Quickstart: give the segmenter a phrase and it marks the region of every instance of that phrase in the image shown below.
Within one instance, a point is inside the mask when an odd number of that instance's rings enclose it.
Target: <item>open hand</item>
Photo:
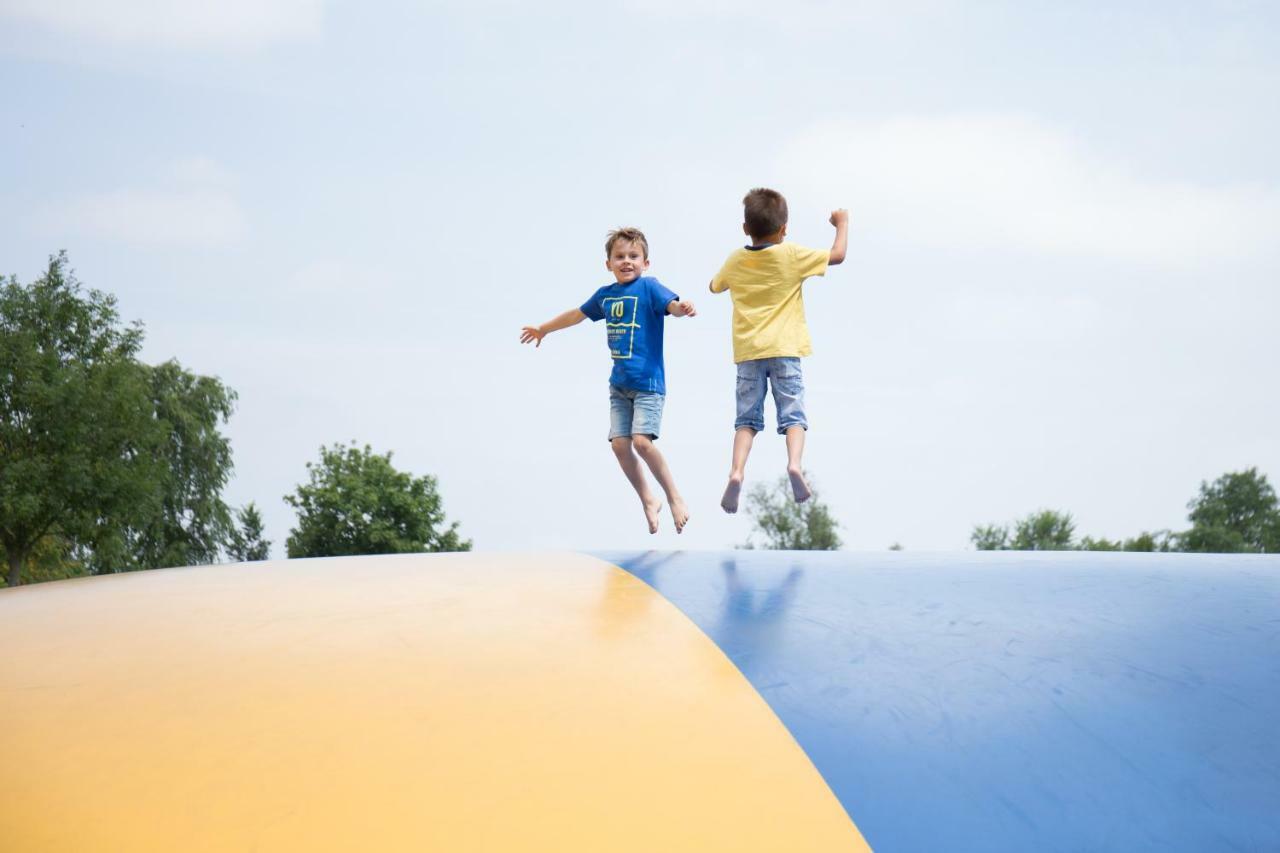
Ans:
[[[679,309],[676,313],[681,316],[696,316],[696,311],[693,303],[688,300],[683,300],[676,303]]]
[[[522,328],[520,340],[521,344],[526,344],[532,341],[535,342],[535,347],[539,347],[542,339],[546,334],[542,332],[540,327],[532,327],[526,326]]]

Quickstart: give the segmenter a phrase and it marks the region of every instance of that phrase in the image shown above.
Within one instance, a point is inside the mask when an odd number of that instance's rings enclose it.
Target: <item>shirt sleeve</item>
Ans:
[[[728,277],[735,265],[733,256],[726,260],[726,261],[720,270],[713,278],[711,282],[711,291],[715,293],[720,293],[728,290],[729,286]]]
[[[593,321],[598,321],[604,318],[603,310],[598,297],[600,292],[597,291],[585,302],[579,308],[584,315]]]
[[[829,267],[830,251],[825,249],[813,249],[791,244],[793,257],[798,277],[802,279],[814,276],[823,276]]]
[[[649,286],[652,306],[654,313],[660,316],[664,316],[667,312],[667,307],[670,302],[679,298],[676,294],[664,286],[661,282],[656,279],[651,279]]]

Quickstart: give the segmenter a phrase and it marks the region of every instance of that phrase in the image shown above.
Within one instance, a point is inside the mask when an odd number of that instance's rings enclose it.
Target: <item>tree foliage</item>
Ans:
[[[80,287],[63,252],[51,258],[45,272],[27,287],[12,277],[0,282],[0,540],[8,565],[9,585],[23,581],[23,568],[44,541],[45,553],[64,553],[68,562],[98,572],[205,561],[216,548],[225,510],[217,496],[230,471],[230,452],[214,425],[228,416],[234,394],[215,380],[190,375],[173,362],[152,368],[137,361],[143,338],[141,324],[122,325],[112,295]]]
[[[230,444],[217,428],[231,416],[236,394],[215,378],[195,375],[172,360],[156,366],[136,365],[148,391],[155,434],[151,452],[160,464],[154,472],[149,499],[139,504],[136,512],[114,525],[102,525],[90,546],[85,548],[85,559],[95,573],[213,563],[233,530],[230,510],[220,496],[233,468]]]
[[[30,551],[21,569],[20,582],[24,584],[44,582],[85,576],[90,574],[90,569],[73,555],[73,543],[58,533],[50,533],[39,540]],[[7,565],[4,549],[0,546],[0,564]],[[0,577],[0,588],[8,585],[5,578]]]
[[[1014,522],[1012,532],[1008,526],[991,524],[975,526],[971,534],[971,541],[977,550],[1041,550],[1052,551],[1071,550],[1075,547],[1074,538],[1075,524],[1071,514],[1045,509],[1030,514]]]
[[[149,411],[147,392],[133,365],[143,338],[139,325],[121,327],[113,297],[97,291],[83,293],[63,254],[51,258],[45,273],[27,288],[11,277],[0,290],[0,501],[0,537],[7,556],[9,586],[21,582],[22,568],[37,543],[52,533],[70,539],[89,536],[101,525],[116,522],[148,497],[157,466],[147,450],[157,432]]]
[[[1087,536],[1078,541],[1074,540],[1074,523],[1069,513],[1047,510],[1034,513],[1017,522],[1012,533],[1007,525],[975,525],[971,533],[971,541],[977,550],[1073,550],[1145,552],[1280,553],[1280,501],[1266,477],[1253,467],[1243,471],[1226,473],[1211,483],[1202,481],[1198,495],[1188,502],[1190,529],[1179,533],[1166,530],[1144,532],[1133,538],[1118,540]]]
[[[970,538],[976,550],[1009,550],[1009,528],[1004,525],[988,524],[986,525],[975,525]]]
[[[1051,551],[1072,550],[1075,530],[1075,523],[1072,514],[1050,510],[1042,510],[1031,514],[1016,522],[1013,536],[1009,547],[1013,550],[1038,550]]]
[[[1117,540],[1109,540],[1104,537],[1095,538],[1090,536],[1085,536],[1076,546],[1078,550],[1087,551],[1104,551],[1113,552],[1125,550],[1123,541]]]
[[[748,493],[746,511],[752,518],[753,534],[761,537],[760,543],[751,538],[743,547],[783,550],[837,550],[842,543],[836,531],[838,527],[827,506],[820,501],[814,482],[810,480],[811,497],[805,503],[796,503],[793,498],[789,479],[785,476],[772,484],[758,484]]]
[[[1144,532],[1135,537],[1122,540],[1109,540],[1104,537],[1097,538],[1086,536],[1076,546],[1077,550],[1092,551],[1159,552],[1166,552],[1178,550],[1174,535],[1169,529],[1153,532]]]
[[[1173,551],[1173,537],[1168,530],[1155,533],[1145,532],[1134,538],[1123,540],[1109,540],[1103,537],[1086,536],[1079,540],[1075,539],[1075,521],[1070,513],[1052,510],[1040,510],[1014,522],[1012,532],[1008,525],[987,524],[974,526],[970,539],[976,550],[1019,550],[1063,551],[1070,550],[1099,551]]]
[[[289,558],[441,551],[465,551],[471,549],[471,541],[459,539],[456,522],[447,526],[436,479],[429,475],[416,478],[391,466],[391,454],[375,454],[367,444],[362,450],[354,444],[320,448],[320,463],[308,463],[309,480],[283,499],[298,511],[298,523],[286,541]]]
[[[237,525],[231,529],[226,547],[227,553],[231,560],[238,562],[261,561],[269,558],[271,541],[265,539],[263,522],[259,511],[254,503],[250,501],[248,505],[238,510],[236,514]]]
[[[1280,553],[1280,508],[1275,491],[1264,475],[1260,475],[1255,467],[1244,471],[1226,473],[1212,483],[1202,482],[1199,494],[1188,503],[1191,528],[1178,536],[1182,550],[1197,552],[1236,553]]]

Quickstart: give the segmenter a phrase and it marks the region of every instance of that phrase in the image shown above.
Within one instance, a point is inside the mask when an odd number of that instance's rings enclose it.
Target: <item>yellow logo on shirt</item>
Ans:
[[[640,326],[638,322],[638,296],[604,297],[602,307],[606,320],[608,343],[613,359],[630,359],[633,354],[635,332]]]

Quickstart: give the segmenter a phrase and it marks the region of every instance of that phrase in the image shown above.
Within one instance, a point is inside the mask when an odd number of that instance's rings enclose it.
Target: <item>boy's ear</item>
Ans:
[[[779,232],[780,237],[785,237],[787,234],[787,225],[788,224],[784,223],[781,228]]]
[[[749,237],[752,237],[750,232],[747,224],[743,222],[742,229],[743,233]]]

